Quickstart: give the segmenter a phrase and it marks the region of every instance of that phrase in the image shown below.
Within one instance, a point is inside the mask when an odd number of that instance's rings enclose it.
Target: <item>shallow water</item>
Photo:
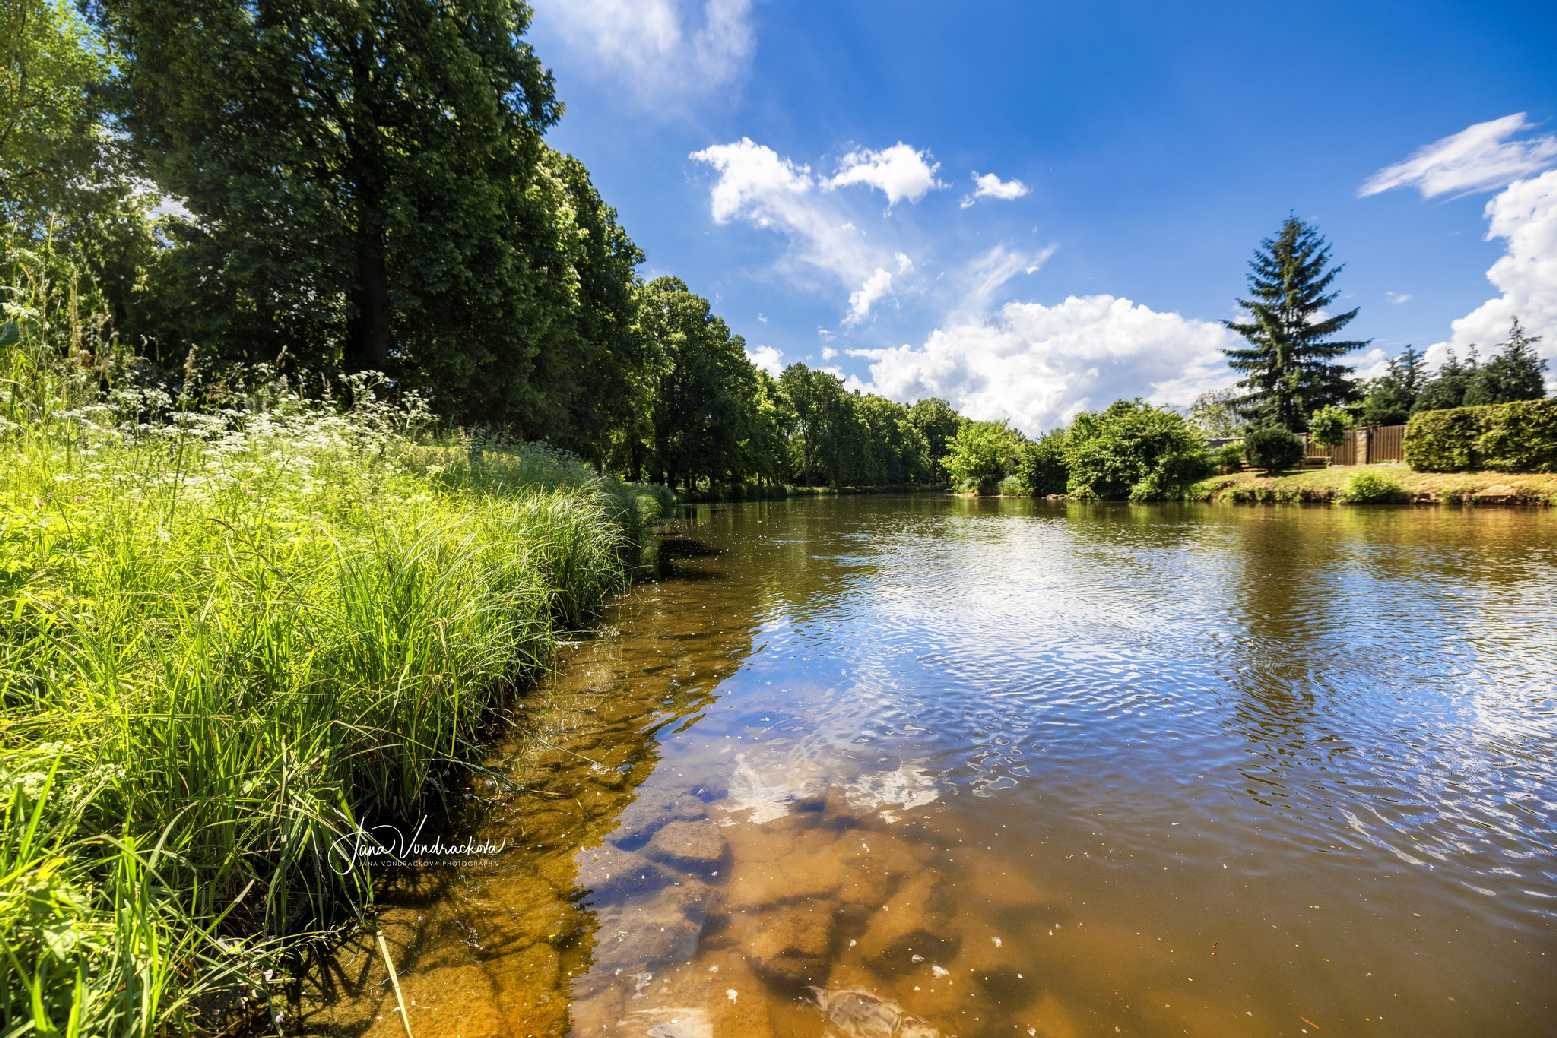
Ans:
[[[1539,1035],[1557,1027],[1557,517],[1548,512],[1059,505],[932,498],[841,498],[696,508],[683,524],[721,554],[679,559],[666,579],[639,586],[609,612],[603,634],[569,648],[480,783],[479,837],[508,842],[498,857],[426,873],[392,894],[383,926],[417,1035],[844,1036],[1175,1034]],[[379,956],[368,944],[346,951],[315,993],[300,1028],[320,1034],[404,1034]]]

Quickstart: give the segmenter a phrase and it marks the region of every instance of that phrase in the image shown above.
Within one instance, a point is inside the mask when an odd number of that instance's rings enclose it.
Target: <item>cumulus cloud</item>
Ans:
[[[973,192],[962,199],[960,204],[962,208],[968,208],[975,204],[977,199],[986,198],[997,200],[1015,200],[1027,195],[1031,189],[1019,179],[1003,180],[994,173],[979,174],[975,172],[972,174],[975,186]]]
[[[755,44],[749,0],[535,0],[537,29],[554,31],[568,47],[591,57],[590,66],[623,79],[641,100],[655,102],[724,90],[747,72]]]
[[[857,324],[894,288],[894,274],[905,275],[914,267],[908,255],[871,242],[852,221],[838,199],[824,197],[809,166],[794,162],[745,136],[736,142],[711,146],[692,153],[689,158],[712,167],[718,175],[710,190],[710,211],[716,224],[740,220],[780,233],[788,239],[791,248],[779,265],[824,271],[849,291],[845,324]]]
[[[1463,194],[1495,189],[1557,164],[1557,135],[1535,135],[1514,139],[1536,127],[1522,112],[1474,125],[1423,147],[1403,161],[1379,170],[1358,189],[1362,198],[1395,188],[1413,186],[1427,198],[1447,194]]]
[[[881,150],[857,149],[844,156],[835,175],[824,183],[829,190],[851,185],[864,185],[878,189],[886,195],[889,207],[904,199],[916,203],[931,190],[945,185],[935,178],[939,164],[932,161],[928,150],[918,150],[900,141]]]
[[[821,358],[825,361],[830,361],[836,358],[839,354],[838,350],[830,346],[821,349]]]
[[[891,287],[893,276],[889,271],[878,267],[849,298],[849,311],[842,322],[846,326],[852,326],[867,317],[875,303],[885,296]]]
[[[1233,377],[1226,367],[1222,350],[1237,339],[1219,323],[1190,319],[1109,295],[1070,297],[1058,304],[1009,303],[991,318],[972,319],[935,329],[922,345],[849,352],[868,361],[872,390],[902,402],[939,395],[970,417],[1008,420],[1030,435],[1059,426],[1082,410],[1103,406],[1117,398],[1143,396],[1160,404],[1189,405],[1200,392],[1229,384]]]
[[[1557,377],[1557,169],[1540,176],[1515,182],[1490,200],[1484,209],[1488,222],[1487,240],[1503,239],[1506,253],[1493,264],[1486,275],[1500,295],[1481,304],[1474,311],[1452,322],[1451,338],[1433,345],[1427,353],[1430,362],[1439,363],[1450,345],[1462,356],[1469,345],[1478,343],[1483,351],[1506,338],[1512,317],[1518,316],[1529,333],[1544,337],[1538,348],[1549,363],[1548,381]]]
[[[780,350],[771,345],[760,345],[755,348],[746,350],[746,357],[754,366],[776,377],[780,374],[783,368],[783,356]]]

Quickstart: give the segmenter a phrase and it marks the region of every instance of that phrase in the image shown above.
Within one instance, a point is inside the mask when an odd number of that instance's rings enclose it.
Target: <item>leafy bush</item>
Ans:
[[[1481,468],[1478,445],[1485,426],[1485,420],[1490,407],[1461,407],[1418,412],[1410,418],[1405,435],[1403,448],[1406,461],[1414,469],[1420,471],[1459,471]]]
[[[1118,401],[1103,411],[1078,414],[1065,438],[1065,455],[1068,469],[1067,492],[1078,499],[1124,500],[1152,500],[1180,496],[1209,470],[1204,439],[1181,415],[1137,400]]]
[[[1002,422],[970,422],[962,424],[949,446],[949,451],[941,462],[958,490],[987,494],[996,493],[1005,477],[1015,472],[1022,443],[1021,435]]]
[[[1341,443],[1344,438],[1346,430],[1351,425],[1351,416],[1343,409],[1334,405],[1329,405],[1314,412],[1309,421],[1309,432],[1312,439],[1322,446],[1333,447]]]
[[[1557,472],[1557,399],[1534,399],[1510,402],[1488,408],[1489,415],[1477,445],[1483,467],[1504,472]]]
[[[1251,466],[1269,472],[1279,472],[1291,468],[1300,462],[1304,453],[1304,443],[1301,437],[1280,426],[1267,425],[1252,430],[1246,434],[1244,441],[1244,457]]]
[[[1341,501],[1356,504],[1405,502],[1409,500],[1409,494],[1403,487],[1383,475],[1372,472],[1364,471],[1353,474],[1338,496]]]
[[[1220,472],[1226,474],[1239,471],[1243,467],[1244,457],[1244,447],[1242,441],[1226,444],[1213,450],[1210,456],[1210,463]]]
[[[1403,447],[1408,464],[1417,471],[1462,471],[1482,468],[1510,472],[1557,472],[1557,399],[1515,401],[1502,404],[1423,411],[1410,418]]]
[[[1015,474],[1008,480],[1014,488],[1009,492],[1038,496],[1064,493],[1067,485],[1068,469],[1065,453],[1065,433],[1057,430],[1044,435],[1035,441],[1024,441],[1019,449]]]

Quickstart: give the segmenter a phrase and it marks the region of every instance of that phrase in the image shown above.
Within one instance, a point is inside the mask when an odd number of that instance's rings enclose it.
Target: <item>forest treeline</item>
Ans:
[[[749,361],[744,342],[679,278],[641,279],[642,254],[578,160],[547,145],[545,134],[563,112],[551,75],[525,38],[531,12],[512,0],[246,3],[241,0],[8,0],[0,17],[5,87],[0,115],[0,260],[14,284],[31,277],[72,278],[91,297],[83,312],[100,315],[137,361],[112,373],[170,385],[176,398],[221,407],[258,365],[317,396],[363,370],[383,372],[400,391],[420,394],[448,424],[550,443],[627,478],[727,491],[795,484],[903,485],[944,482],[937,460],[960,420],[942,400],[909,406],[845,388],[837,375],[795,364],[776,378]],[[108,381],[109,358],[83,357]]]
[[[943,399],[904,404],[847,388],[837,374],[795,363],[775,376],[751,363],[743,340],[680,278],[639,276],[644,257],[581,163],[545,141],[563,111],[552,76],[526,39],[531,11],[517,0],[285,0],[5,0],[0,15],[0,278],[14,297],[69,299],[59,322],[100,322],[95,349],[72,360],[107,386],[128,380],[167,387],[184,406],[220,408],[243,396],[261,370],[316,398],[339,393],[353,374],[383,372],[397,392],[424,399],[447,425],[560,446],[607,473],[693,492],[740,495],[796,486],[944,485],[1025,493],[1172,495],[1208,455],[1203,438],[1255,436],[1289,455],[1312,422],[1400,422],[1414,410],[1541,396],[1545,368],[1519,323],[1489,362],[1451,360],[1434,376],[1410,349],[1379,379],[1358,381],[1344,358],[1370,344],[1340,337],[1358,310],[1333,311],[1341,269],[1317,229],[1293,215],[1254,253],[1240,319],[1226,322],[1245,342],[1226,351],[1238,385],[1203,397],[1185,414],[1128,401],[1070,419],[1071,438],[1031,439],[1004,425],[967,422]],[[1138,450],[1167,429],[1172,464]],[[1131,430],[1122,439],[1095,439],[1097,429]]]

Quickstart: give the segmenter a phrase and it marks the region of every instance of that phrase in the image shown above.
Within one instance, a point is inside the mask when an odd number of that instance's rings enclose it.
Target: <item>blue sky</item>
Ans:
[[[763,365],[805,360],[899,399],[941,394],[975,417],[1006,417],[1032,432],[1125,394],[1179,404],[1230,380],[1219,354],[1252,248],[1291,211],[1316,222],[1346,265],[1338,305],[1362,307],[1353,329],[1376,348],[1356,361],[1364,371],[1408,343],[1435,348],[1499,341],[1513,312],[1546,338],[1542,348],[1557,369],[1557,7],[1551,4],[1286,5],[754,3],[734,0],[539,0],[532,36],[568,108],[551,141],[582,158],[648,257],[644,274],[675,273],[711,299]]]

